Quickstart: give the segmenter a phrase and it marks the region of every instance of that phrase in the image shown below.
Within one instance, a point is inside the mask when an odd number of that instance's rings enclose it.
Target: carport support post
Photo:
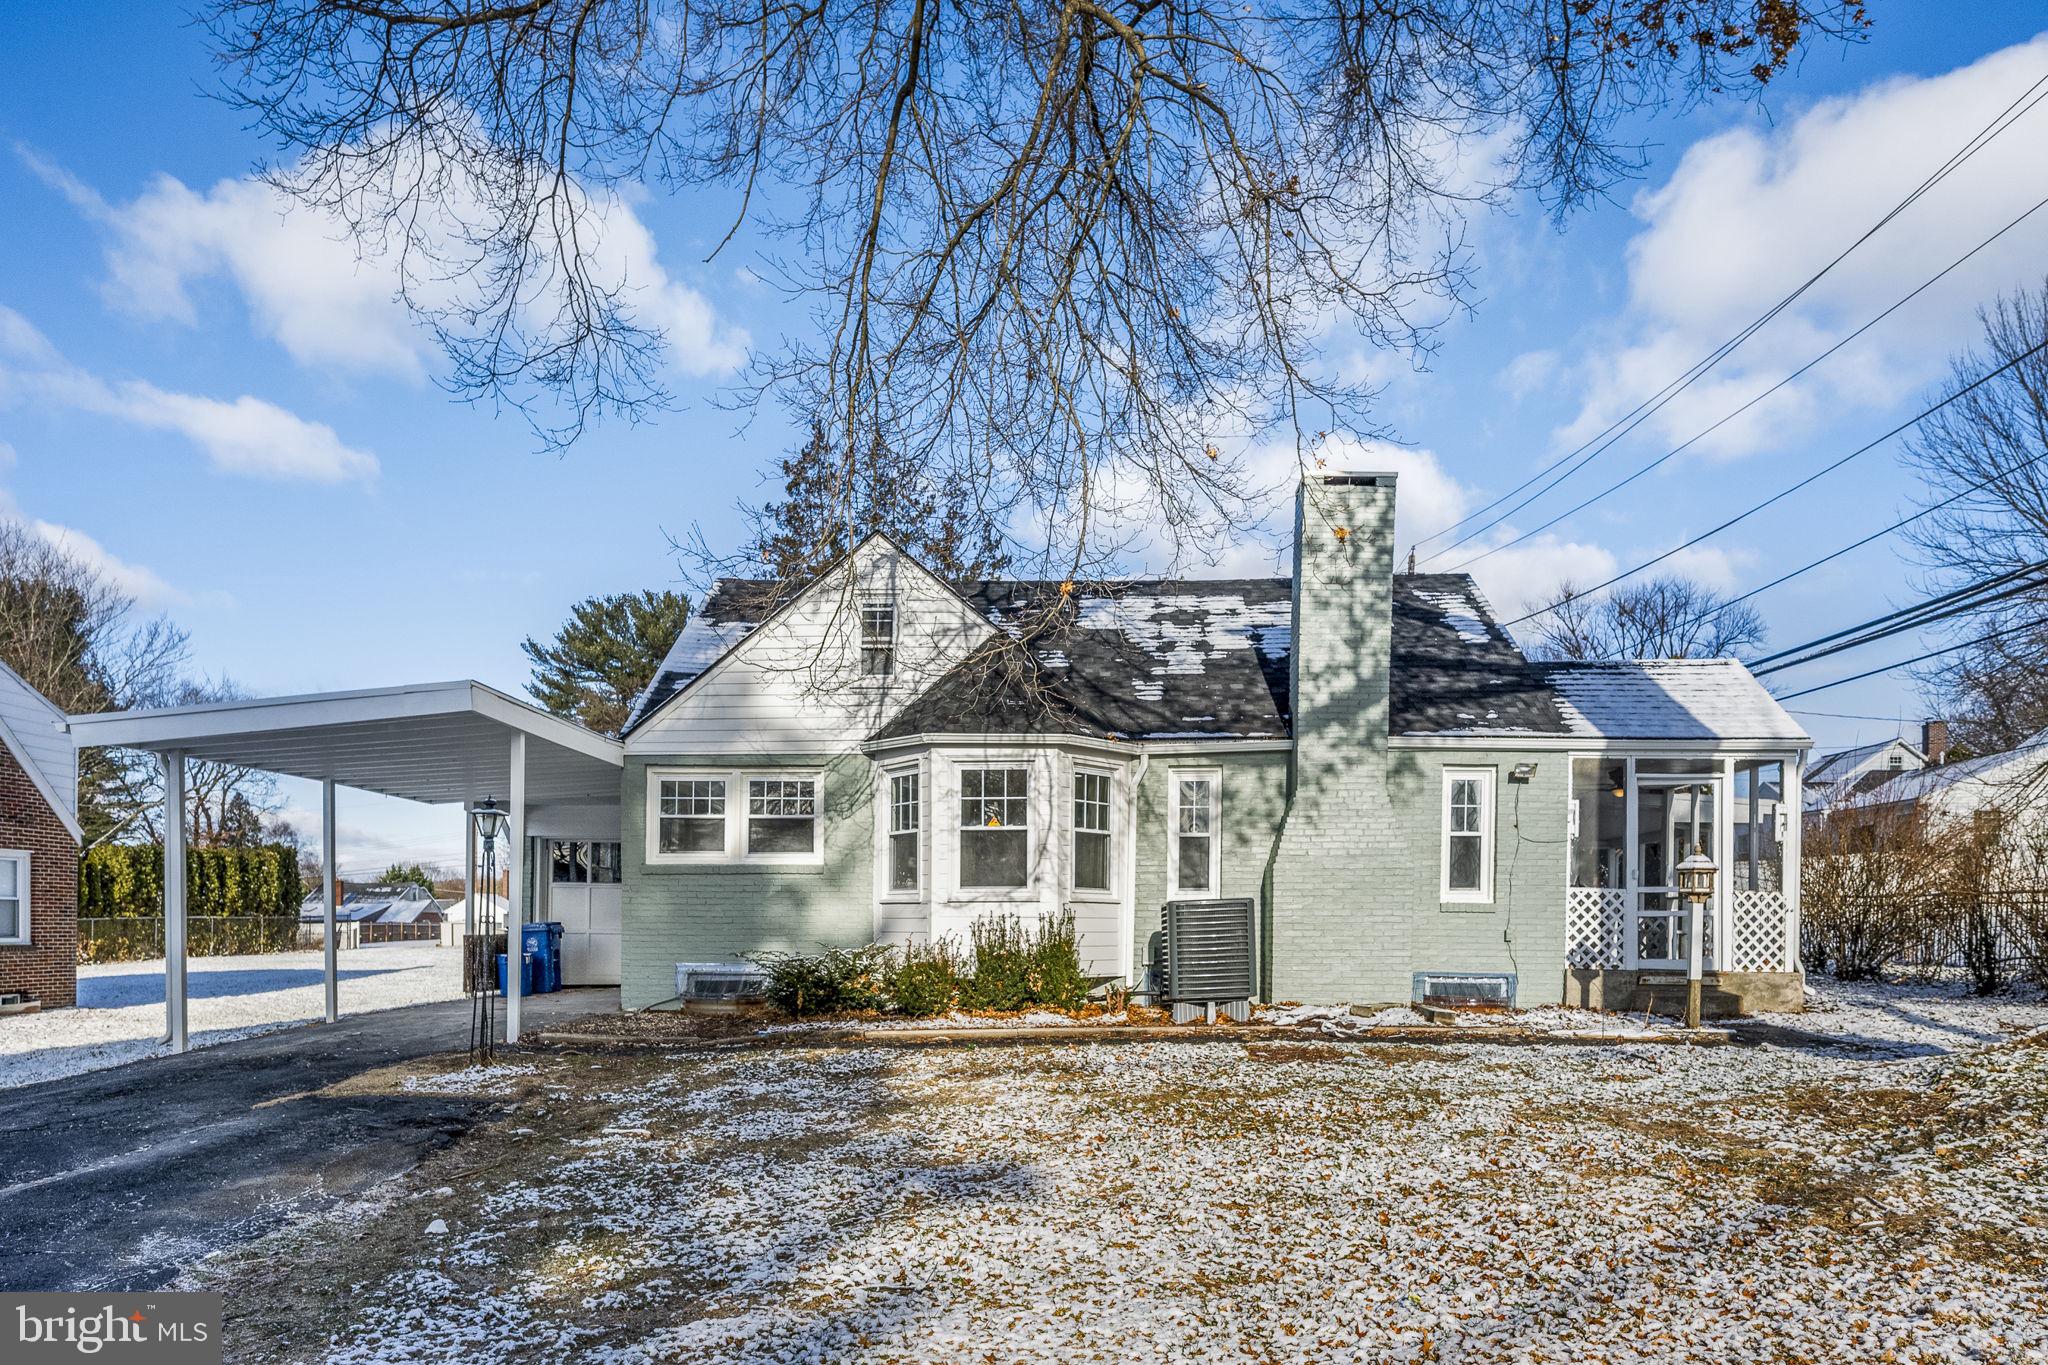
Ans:
[[[514,734],[510,741],[509,799],[505,832],[507,880],[507,902],[505,913],[507,932],[507,972],[505,1040],[508,1045],[515,1044],[520,1034],[523,981],[523,903],[522,899],[523,849],[526,827],[526,737],[523,732]]]
[[[323,932],[326,1023],[335,1023],[338,1018],[338,966],[336,886],[337,873],[336,796],[334,779],[322,779],[321,800],[321,860],[323,883]]]
[[[186,810],[185,751],[173,750],[161,754],[165,789],[163,895],[167,1030],[167,1041],[174,1054],[188,1051],[186,954],[187,944]]]

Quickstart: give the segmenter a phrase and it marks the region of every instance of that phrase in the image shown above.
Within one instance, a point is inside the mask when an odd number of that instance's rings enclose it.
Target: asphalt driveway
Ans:
[[[346,1200],[452,1142],[488,1112],[493,1100],[457,1095],[322,1095],[327,1088],[380,1067],[467,1046],[468,1002],[451,1000],[346,1017],[335,1025],[299,1026],[174,1057],[150,1060],[0,1092],[0,1222],[7,1254],[0,1257],[0,1290],[143,1290],[163,1286],[192,1260],[269,1231],[291,1215]],[[525,1001],[526,1019],[548,1022],[619,1007],[616,989],[565,990]]]

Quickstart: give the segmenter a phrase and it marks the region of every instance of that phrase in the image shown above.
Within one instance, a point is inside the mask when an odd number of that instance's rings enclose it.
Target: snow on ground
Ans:
[[[505,1140],[492,1134],[491,1180],[444,1201],[422,1192],[385,1222],[352,1232],[311,1225],[298,1249],[256,1248],[256,1260],[357,1288],[336,1302],[319,1347],[292,1356],[341,1364],[535,1356],[597,1361],[1729,1361],[1748,1360],[2039,1361],[2048,1358],[2048,1039],[2048,1007],[2033,997],[1974,1002],[1947,988],[1824,986],[1819,1014],[1768,1019],[1719,1048],[1445,1044],[1210,1041],[902,1050],[778,1048],[640,1059],[541,1058]],[[294,1258],[356,1255],[331,1267]]]
[[[165,1054],[164,962],[156,960],[80,966],[77,1008],[0,1018],[0,1090]],[[188,1030],[193,1047],[203,1047],[324,1016],[324,957],[316,951],[188,959]],[[461,996],[460,957],[457,949],[416,944],[384,944],[339,952],[340,1011],[353,1014]]]

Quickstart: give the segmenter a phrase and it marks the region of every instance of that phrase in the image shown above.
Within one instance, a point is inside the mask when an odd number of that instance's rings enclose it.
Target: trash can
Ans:
[[[561,946],[563,926],[560,922],[548,921],[522,925],[522,937],[524,949],[534,960],[533,990],[536,994],[553,992],[561,989]]]
[[[522,953],[521,996],[536,994],[537,955],[531,952]],[[507,954],[496,954],[496,968],[498,992],[502,996],[507,994]]]

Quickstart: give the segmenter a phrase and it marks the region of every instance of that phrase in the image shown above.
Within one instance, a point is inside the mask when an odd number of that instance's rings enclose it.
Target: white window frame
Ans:
[[[923,900],[929,875],[928,848],[929,821],[924,818],[932,807],[933,785],[918,762],[883,768],[877,824],[880,832],[878,858],[880,898],[887,901],[917,902]],[[910,888],[898,888],[893,885],[893,864],[894,842],[903,833],[913,834],[917,852],[917,884]],[[918,825],[912,831],[898,831],[893,824],[896,810],[895,783],[904,778],[916,780]]]
[[[1166,824],[1168,834],[1166,868],[1169,900],[1188,899],[1216,899],[1223,895],[1220,884],[1223,807],[1222,772],[1220,768],[1202,767],[1177,767],[1168,769]],[[1206,779],[1210,782],[1209,833],[1210,847],[1208,888],[1183,889],[1179,884],[1180,782],[1192,779]]]
[[[18,863],[17,897],[19,904],[19,932],[16,936],[0,938],[0,944],[12,946],[24,946],[32,943],[32,873],[31,854],[28,850],[0,849],[0,859]]]
[[[824,862],[826,788],[823,770],[808,768],[760,768],[721,770],[651,767],[647,771],[646,824],[644,843],[645,862],[650,866],[703,865],[814,866]],[[810,781],[814,783],[813,848],[809,853],[747,853],[750,783],[754,780]],[[725,837],[722,852],[664,853],[659,850],[660,793],[663,781],[723,781],[725,792]]]
[[[1033,805],[1039,798],[1033,790],[1044,777],[1038,766],[1026,760],[987,758],[955,762],[950,800],[954,841],[953,894],[964,899],[1020,898],[1037,890],[1037,848],[1033,836],[1035,829]],[[994,828],[1021,831],[1024,835],[1026,865],[1023,882],[1015,885],[969,885],[964,880],[965,834],[991,827],[984,824],[967,825],[962,821],[960,807],[964,799],[965,776],[968,772],[1016,771],[1025,774],[1024,809],[1026,822],[1021,826],[1005,824]]]
[[[893,597],[867,596],[856,601],[856,671],[861,680],[871,684],[887,683],[896,675],[901,631],[901,614],[899,605]],[[887,611],[889,615],[889,633],[886,640],[870,643],[867,627],[869,611]],[[876,671],[870,671],[868,655],[871,650],[881,652],[885,666]]]
[[[1117,830],[1118,796],[1116,770],[1111,767],[1093,764],[1075,763],[1072,768],[1068,784],[1065,818],[1068,841],[1068,877],[1070,893],[1074,900],[1107,903],[1120,900],[1120,886]],[[1083,776],[1101,779],[1104,784],[1104,827],[1098,832],[1107,836],[1108,887],[1084,888],[1078,884],[1078,837],[1082,832],[1073,816],[1077,798],[1074,789],[1077,780]]]
[[[1496,770],[1492,768],[1464,767],[1445,767],[1442,771],[1442,795],[1440,811],[1440,899],[1447,904],[1492,904],[1494,900],[1494,858],[1496,827]],[[1451,846],[1453,837],[1451,811],[1453,793],[1457,784],[1466,781],[1477,782],[1479,790],[1479,830],[1461,833],[1460,837],[1478,836],[1480,848],[1480,885],[1476,888],[1453,888],[1450,883]]]

